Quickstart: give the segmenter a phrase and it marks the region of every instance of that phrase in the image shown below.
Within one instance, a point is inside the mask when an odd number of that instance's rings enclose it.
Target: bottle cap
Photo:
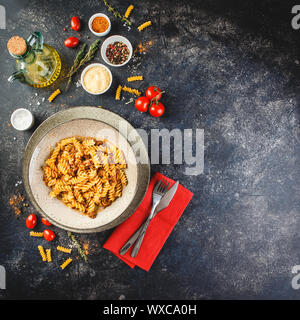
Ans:
[[[10,38],[7,44],[8,51],[12,54],[15,55],[22,55],[26,52],[27,48],[27,46],[26,42],[23,38],[18,36],[13,36],[15,37]]]

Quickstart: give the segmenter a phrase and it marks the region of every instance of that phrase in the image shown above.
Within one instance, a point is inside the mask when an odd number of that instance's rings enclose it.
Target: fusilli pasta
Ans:
[[[95,218],[99,207],[105,208],[122,195],[123,189],[128,183],[125,171],[127,164],[123,152],[117,147],[105,140],[99,140],[89,137],[70,137],[61,140],[56,146],[50,156],[45,162],[46,165],[43,167],[45,184],[51,189],[50,196],[60,198],[64,204],[70,208],[75,209],[91,218]]]
[[[138,81],[142,81],[143,80],[143,76],[130,76],[132,77],[128,77],[127,80],[129,82]]]
[[[51,249],[46,249],[46,254],[47,262],[51,262],[52,260],[51,253]]]
[[[57,250],[58,250],[65,253],[71,253],[72,249],[70,248],[66,248],[62,246],[57,246]]]
[[[69,258],[63,262],[60,267],[61,267],[62,270],[66,268],[65,267],[71,263],[73,261],[71,260],[73,259]]]
[[[52,93],[48,99],[49,102],[52,102],[56,97],[58,95],[61,93],[60,89],[58,89]]]
[[[140,96],[141,94],[141,92],[136,89],[130,88],[126,86],[125,85],[122,89],[122,90],[136,95],[136,96]]]
[[[148,21],[142,24],[138,27],[138,30],[141,31],[147,27],[151,26],[152,22],[150,21]]]
[[[30,236],[35,237],[43,237],[43,232],[38,232],[30,231]]]
[[[40,245],[39,244],[38,249],[39,251],[43,261],[46,261],[47,259],[46,254],[43,247]]]
[[[131,13],[134,8],[133,4],[132,6],[131,4],[127,9],[124,15],[126,19],[127,18],[129,17]]]
[[[116,100],[120,100],[121,99],[121,95],[122,87],[123,86],[119,85],[116,91],[115,98]]]

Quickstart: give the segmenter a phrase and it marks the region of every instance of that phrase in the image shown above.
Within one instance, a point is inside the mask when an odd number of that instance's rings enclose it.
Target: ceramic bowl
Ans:
[[[124,37],[119,35],[114,35],[109,37],[102,43],[101,50],[101,56],[104,61],[104,62],[113,67],[120,67],[126,65],[130,60],[132,56],[133,50],[132,46],[130,42],[127,38]],[[115,42],[122,42],[127,45],[127,46],[129,50],[129,54],[128,58],[124,63],[116,65],[111,63],[106,56],[106,50],[108,45]]]
[[[95,35],[99,37],[101,37],[105,36],[110,32],[111,28],[111,22],[109,18],[105,14],[101,13],[97,13],[93,15],[92,15],[89,20],[88,25],[91,32]],[[103,17],[107,19],[109,24],[109,26],[107,30],[101,33],[99,33],[95,32],[92,28],[92,24],[93,20],[97,17]]]
[[[114,113],[97,107],[90,107],[85,106],[71,108],[59,112],[50,117],[41,124],[33,134],[28,143],[25,151],[23,165],[23,178],[25,189],[31,201],[38,212],[53,224],[66,230],[79,233],[86,233],[99,232],[116,226],[125,220],[136,210],[143,198],[148,187],[150,172],[150,164],[146,148],[143,144],[142,140],[138,133],[126,120]],[[128,184],[123,190],[122,196],[116,200],[108,207],[98,213],[96,218],[92,219],[87,216],[81,214],[76,210],[69,208],[60,200],[49,196],[50,189],[44,184],[42,166],[44,166],[46,160],[57,143],[62,139],[66,137],[77,136],[88,136],[100,139],[106,139],[121,149],[124,153],[128,166],[126,173],[128,180]],[[139,151],[139,162],[137,159],[132,147],[138,141],[142,142],[142,146]],[[125,138],[135,136],[132,142]]]
[[[103,94],[108,91],[111,86],[112,82],[112,74],[110,70],[104,65],[100,63],[93,63],[84,68],[84,69],[81,74],[81,84],[84,90],[90,94],[95,95],[99,95]],[[105,91],[99,93],[95,93],[88,91],[89,90],[85,87],[83,79],[84,79],[84,76],[88,70],[96,66],[101,66],[107,70],[110,76],[110,83],[106,90],[103,90]]]
[[[24,131],[29,129],[33,126],[34,122],[34,117],[32,113],[28,110],[23,108],[19,108],[12,113],[11,118],[11,123],[14,128],[19,131]],[[24,122],[25,123],[20,123],[20,119],[23,118]]]

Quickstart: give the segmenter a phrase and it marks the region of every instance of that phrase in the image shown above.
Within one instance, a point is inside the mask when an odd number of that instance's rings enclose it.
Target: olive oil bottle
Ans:
[[[49,45],[44,43],[43,35],[39,32],[33,32],[26,41],[18,36],[11,37],[7,44],[8,50],[12,56],[16,59],[16,71],[8,79],[8,81],[13,82],[14,80],[18,80],[31,86],[37,88],[49,86],[58,78],[61,71],[61,60],[56,50]]]

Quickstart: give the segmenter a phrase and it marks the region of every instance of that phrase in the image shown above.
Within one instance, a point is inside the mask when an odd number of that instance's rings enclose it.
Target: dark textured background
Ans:
[[[71,64],[76,51],[64,47],[63,42],[66,37],[77,33],[63,30],[72,15],[79,15],[84,22],[81,39],[90,44],[95,38],[87,29],[88,18],[96,12],[108,12],[101,1],[0,1],[7,9],[7,30],[0,30],[0,97],[1,107],[0,264],[5,266],[7,273],[7,289],[0,291],[0,298],[113,299],[226,299],[281,298],[299,299],[300,292],[291,288],[292,266],[300,263],[299,170],[299,103],[300,75],[299,54],[300,32],[292,30],[290,23],[293,2],[285,1],[133,1],[135,8],[132,15],[134,27],[129,30],[109,14],[113,22],[112,34],[119,33],[129,38],[135,47],[139,41],[153,40],[153,47],[146,55],[124,67],[112,69],[114,80],[113,91],[98,97],[89,95],[73,84],[69,93],[60,95],[51,105],[47,99],[53,89],[34,89],[18,83],[9,84],[6,79],[14,70],[14,61],[5,48],[10,36],[17,34],[26,37],[34,30],[42,31],[47,42],[58,50],[65,66]],[[152,171],[157,170],[181,183],[194,193],[194,197],[149,272],[130,268],[101,247],[112,231],[78,236],[79,240],[90,243],[91,250],[88,265],[81,259],[75,260],[64,272],[58,268],[64,256],[53,254],[53,264],[42,263],[36,247],[40,240],[30,238],[24,224],[26,214],[32,211],[30,206],[18,220],[8,204],[9,197],[17,191],[24,192],[22,185],[16,188],[14,184],[21,179],[22,158],[25,146],[32,132],[21,133],[8,126],[12,111],[21,106],[30,109],[37,118],[37,124],[61,109],[77,105],[100,105],[123,116],[134,126],[148,131],[152,128],[201,128],[205,130],[205,173],[199,176],[184,176],[185,165],[152,165]],[[166,90],[164,101],[167,108],[165,116],[159,119],[138,113],[132,104],[128,104],[114,100],[114,88],[132,74],[144,74],[145,81],[135,87],[145,90],[148,85],[155,84]],[[67,232],[53,228],[57,234],[56,243],[68,243]],[[111,0],[111,4],[123,13],[131,2]],[[154,25],[140,33],[136,31],[136,26],[150,18]],[[102,61],[98,52],[96,61]]]

